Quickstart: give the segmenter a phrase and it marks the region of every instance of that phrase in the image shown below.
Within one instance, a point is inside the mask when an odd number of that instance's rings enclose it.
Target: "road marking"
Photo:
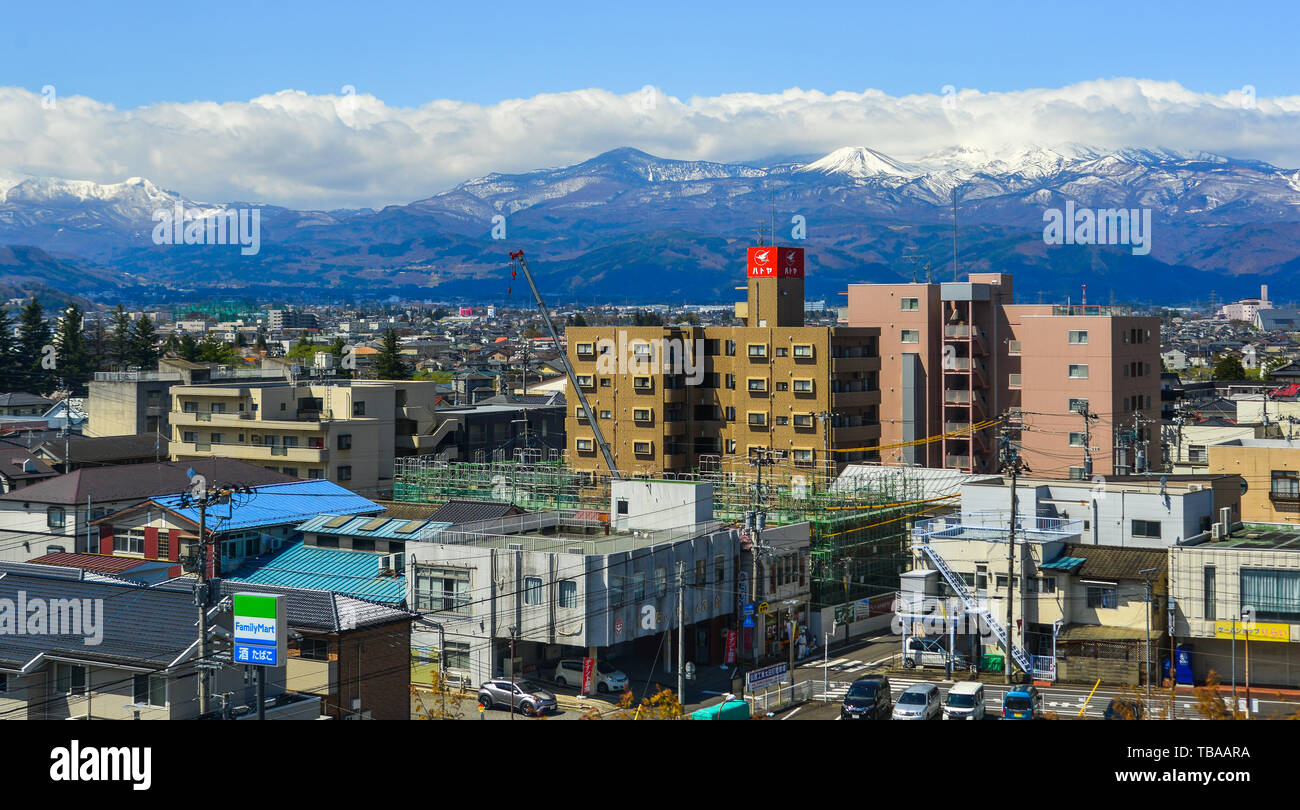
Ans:
[[[783,720],[787,720],[791,718],[803,708],[803,706],[799,706],[793,710],[788,714],[781,718]]]
[[[824,664],[818,664],[817,666],[834,668],[850,662],[852,659],[840,658]]]
[[[843,672],[847,673],[851,673],[861,669],[869,666],[869,664],[865,662],[859,662],[852,666],[844,667]]]

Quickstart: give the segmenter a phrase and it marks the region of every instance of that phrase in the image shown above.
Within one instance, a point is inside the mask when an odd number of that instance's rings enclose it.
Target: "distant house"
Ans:
[[[134,435],[114,436],[82,436],[73,434],[49,439],[33,449],[34,455],[64,473],[88,466],[95,466],[157,462],[168,458],[169,444],[167,438],[156,433],[143,433]]]
[[[7,493],[58,475],[57,471],[35,456],[22,445],[15,442],[0,440],[0,493]]]
[[[0,417],[23,416],[40,416],[44,414],[55,404],[54,400],[26,392],[0,393]]]
[[[1300,310],[1296,309],[1262,309],[1255,312],[1254,325],[1259,329],[1265,331],[1294,331],[1300,329]]]

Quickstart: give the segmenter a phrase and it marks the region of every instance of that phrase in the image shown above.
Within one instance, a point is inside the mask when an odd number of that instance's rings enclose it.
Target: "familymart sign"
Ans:
[[[275,667],[283,666],[287,650],[287,629],[286,606],[283,596],[248,593],[235,593],[233,597],[233,659],[234,663]]]

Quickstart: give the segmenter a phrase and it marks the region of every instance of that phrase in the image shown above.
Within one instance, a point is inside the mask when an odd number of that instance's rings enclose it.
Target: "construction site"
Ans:
[[[659,473],[656,478],[713,483],[715,518],[741,526],[748,511],[765,511],[767,526],[809,522],[812,542],[811,589],[814,607],[843,604],[897,590],[898,574],[908,567],[911,523],[950,507],[950,497],[927,498],[922,479],[906,467],[890,467],[888,475],[837,474],[833,463],[816,465],[784,459],[766,459],[762,464],[747,456],[706,456],[692,473]],[[463,462],[439,461],[430,456],[401,457],[394,462],[394,499],[401,502],[439,504],[455,499],[507,502],[530,511],[555,509],[609,511],[610,476],[574,471],[562,453],[529,450]]]

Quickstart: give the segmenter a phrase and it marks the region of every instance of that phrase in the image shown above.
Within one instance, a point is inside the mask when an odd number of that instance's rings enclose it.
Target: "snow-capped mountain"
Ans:
[[[1300,264],[1300,171],[1209,153],[1154,149],[1106,149],[1071,143],[985,150],[959,146],[906,159],[863,146],[842,147],[815,159],[744,163],[673,160],[622,147],[570,166],[475,178],[422,200],[375,210],[315,212],[263,207],[261,252],[253,258],[216,246],[159,247],[150,240],[154,211],[176,205],[214,211],[220,204],[199,204],[139,177],[112,184],[0,175],[0,245],[31,245],[56,255],[94,261],[164,285],[202,278],[220,285],[358,289],[409,288],[425,294],[482,294],[506,257],[493,232],[503,216],[507,245],[526,247],[563,294],[577,296],[639,296],[638,300],[730,295],[737,245],[790,234],[792,216],[803,216],[810,258],[809,294],[832,294],[851,281],[912,276],[903,254],[931,254],[936,268],[952,263],[951,206],[956,192],[962,270],[1016,270],[1018,291],[1067,289],[1081,273],[1110,279],[1117,294],[1185,296],[1199,284],[1212,286],[1222,297],[1233,284],[1289,284]],[[1044,211],[1070,202],[1081,208],[1150,208],[1156,229],[1150,256],[1138,257],[1106,245],[1094,250],[1047,250],[1042,238]],[[1106,286],[1093,280],[1089,292]]]

